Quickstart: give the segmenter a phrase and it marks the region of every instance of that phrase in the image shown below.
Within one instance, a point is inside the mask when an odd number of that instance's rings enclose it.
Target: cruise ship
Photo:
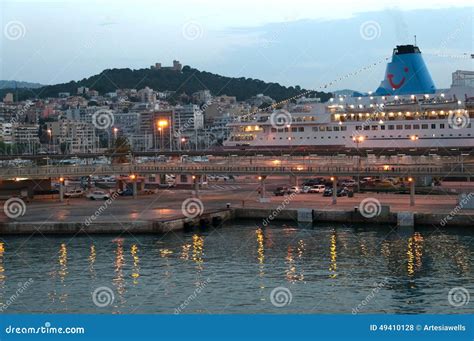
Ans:
[[[250,116],[242,117],[229,124],[230,132],[229,138],[223,143],[226,148],[294,148],[298,147],[310,149],[325,148],[361,148],[366,149],[389,148],[397,149],[414,148],[467,148],[474,147],[474,130],[470,120],[474,118],[474,89],[470,87],[455,87],[442,91],[436,88],[418,47],[414,45],[401,45],[394,48],[391,60],[387,65],[384,79],[374,92],[355,97],[335,96],[325,103],[319,103],[317,99],[301,98],[295,103],[288,103],[273,112],[260,112]]]

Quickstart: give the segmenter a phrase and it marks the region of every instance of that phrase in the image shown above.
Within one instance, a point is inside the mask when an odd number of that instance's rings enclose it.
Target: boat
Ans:
[[[467,148],[474,147],[474,130],[470,120],[474,118],[474,112],[471,98],[474,97],[474,88],[468,88],[469,93],[459,94],[456,88],[445,90],[437,90],[423,59],[420,49],[414,45],[399,45],[393,50],[392,59],[387,65],[384,78],[377,89],[361,96],[335,96],[325,103],[321,103],[319,99],[302,97],[294,103],[289,102],[269,112],[258,112],[252,115],[238,117],[235,121],[228,124],[230,134],[223,146],[228,149],[239,148],[315,149],[320,148],[374,149],[383,148],[407,149],[420,148]]]

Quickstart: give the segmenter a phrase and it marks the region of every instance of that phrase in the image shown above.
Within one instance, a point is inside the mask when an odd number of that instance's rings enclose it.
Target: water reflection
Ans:
[[[285,313],[348,313],[368,295],[375,283],[386,283],[377,295],[376,304],[371,303],[364,307],[364,313],[388,312],[393,313],[449,313],[453,311],[447,300],[446,287],[469,286],[473,276],[474,242],[472,230],[465,232],[422,230],[406,235],[400,235],[383,227],[354,229],[344,226],[319,227],[312,229],[281,227],[255,228],[255,224],[243,223],[219,230],[225,239],[211,230],[162,236],[139,236],[114,239],[107,236],[93,236],[93,243],[86,237],[69,238],[45,237],[28,239],[6,236],[0,244],[0,287],[4,284],[3,296],[16,290],[16,284],[28,276],[35,279],[34,295],[22,295],[17,304],[8,308],[12,313],[27,312],[26,307],[37,307],[37,312],[68,312],[91,313],[97,312],[90,299],[91,287],[107,286],[113,289],[115,296],[112,313],[168,313],[205,284],[207,294],[201,294],[187,312],[194,312],[205,307],[210,313],[239,313],[278,312],[269,301],[269,290],[291,282],[294,304],[285,307]],[[469,304],[458,312],[474,312]],[[325,302],[316,307],[314,302]]]
[[[122,238],[118,238],[113,241],[116,243],[115,260],[114,264],[115,270],[115,276],[112,281],[116,289],[117,294],[118,298],[116,301],[119,308],[125,304],[125,297],[124,297],[126,290],[125,282],[124,277],[123,268],[125,264],[124,253],[123,245],[124,241]]]
[[[336,231],[333,231],[333,232],[330,237],[330,264],[329,269],[330,273],[329,277],[332,278],[336,278],[337,276],[337,242]]]
[[[96,254],[95,245],[93,244],[91,244],[90,249],[90,254],[88,259],[89,261],[89,271],[91,275],[91,278],[94,279],[96,278],[95,264],[96,258]]]
[[[132,273],[133,283],[134,285],[138,284],[138,279],[140,276],[139,258],[138,255],[138,246],[135,244],[134,243],[131,247],[131,253],[133,260],[133,266]]]

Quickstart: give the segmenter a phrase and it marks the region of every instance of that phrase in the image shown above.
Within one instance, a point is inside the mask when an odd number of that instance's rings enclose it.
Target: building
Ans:
[[[4,97],[3,102],[6,103],[13,103],[14,101],[14,97],[12,93],[7,93]]]
[[[212,96],[210,90],[201,90],[192,94],[193,102],[198,104],[201,105],[207,105],[211,102],[212,98]]]
[[[452,83],[451,87],[474,87],[474,71],[470,71],[456,70],[452,75]]]
[[[175,60],[173,60],[173,66],[167,67],[163,67],[161,63],[156,62],[154,66],[153,64],[150,68],[156,70],[170,70],[180,72],[182,71],[182,65],[179,61]]]
[[[114,123],[113,127],[118,129],[119,133],[120,134],[128,137],[130,135],[139,133],[140,114],[135,112],[128,113],[114,113]]]
[[[39,125],[35,124],[14,124],[12,127],[12,142],[17,145],[21,145],[23,150],[27,153],[31,154],[35,152],[38,148],[40,144],[38,133],[39,133]]]
[[[48,128],[51,132],[51,142],[54,146],[58,146],[63,152],[70,153],[83,153],[96,152],[98,147],[99,142],[95,132],[95,128],[93,124],[86,122],[69,120],[67,119],[62,119],[56,122],[52,122],[48,123]]]
[[[0,141],[4,142],[2,143],[11,144],[13,141],[12,130],[13,126],[12,123],[6,122],[1,122],[0,125]]]
[[[144,112],[140,113],[139,126],[140,134],[149,136],[153,136],[153,149],[172,149],[173,145],[173,133],[172,129],[173,125],[173,117],[174,111],[170,108],[165,110],[157,110]]]
[[[146,103],[155,103],[157,98],[156,95],[156,94],[153,89],[148,88],[150,87],[145,87],[145,88],[138,91],[138,95],[140,99],[141,102]]]

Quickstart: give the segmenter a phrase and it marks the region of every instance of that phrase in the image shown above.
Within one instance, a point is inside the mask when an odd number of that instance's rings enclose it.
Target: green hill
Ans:
[[[147,86],[158,91],[176,91],[177,96],[184,93],[189,95],[200,90],[207,89],[211,91],[212,95],[223,95],[236,96],[238,100],[244,100],[261,93],[278,101],[292,97],[306,91],[298,86],[292,87],[286,87],[276,83],[267,83],[260,80],[242,77],[238,78],[226,77],[185,66],[181,72],[163,69],[158,70],[150,69],[140,69],[136,70],[126,69],[107,69],[99,74],[82,80],[42,87],[34,90],[18,89],[20,100],[37,97],[42,98],[57,97],[60,92],[76,93],[78,87],[84,86],[97,91],[102,94],[120,89],[140,89]],[[314,93],[313,96],[320,97],[324,102],[330,98],[330,93]],[[9,91],[3,88],[0,92],[0,96]]]

